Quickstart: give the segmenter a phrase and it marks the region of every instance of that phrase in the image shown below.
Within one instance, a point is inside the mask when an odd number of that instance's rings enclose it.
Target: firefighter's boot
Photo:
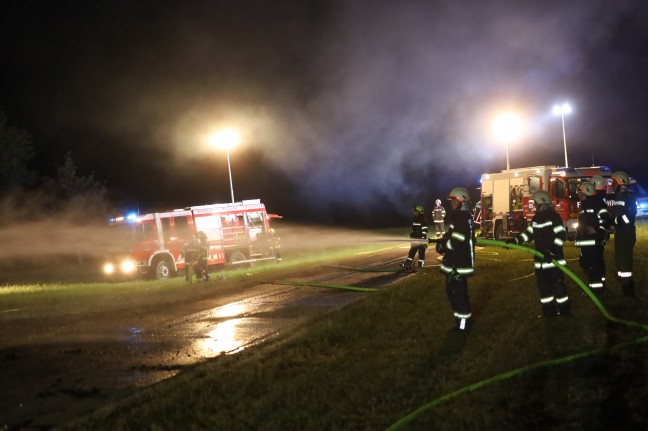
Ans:
[[[412,271],[412,261],[411,259],[407,259],[405,262],[400,265],[403,271],[407,272]]]
[[[624,296],[628,297],[632,297],[635,296],[634,290],[635,290],[634,282],[633,278],[630,278],[626,279],[622,279],[621,284],[622,289]]]
[[[418,261],[417,267],[418,266],[420,268],[424,267],[424,261]]]
[[[461,317],[463,318],[455,317],[455,325],[454,330],[461,332],[469,331],[472,327],[472,323],[471,318],[469,318]]]
[[[553,301],[546,303],[542,303],[542,316],[545,317],[552,317],[556,316],[556,307],[554,301]]]
[[[570,302],[571,301],[567,300],[565,301],[557,304],[558,309],[558,313],[562,316],[567,316],[571,315],[571,307]]]

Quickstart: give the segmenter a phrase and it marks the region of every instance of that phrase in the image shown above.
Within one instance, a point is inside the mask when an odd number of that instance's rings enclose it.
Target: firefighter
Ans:
[[[437,239],[442,238],[445,232],[444,225],[444,220],[446,216],[446,211],[442,204],[441,200],[437,199],[435,202],[435,206],[432,212],[432,216],[435,228],[435,236]]]
[[[615,191],[608,201],[608,207],[611,211],[615,230],[614,237],[615,260],[617,269],[617,274],[620,280],[623,293],[626,296],[634,296],[633,259],[633,248],[636,242],[635,218],[637,211],[636,200],[629,186],[630,179],[627,173],[619,171],[612,174],[613,185]]]
[[[208,240],[206,234],[202,231],[198,231],[197,236],[198,240],[196,260],[194,266],[194,270],[196,277],[204,281],[210,280],[208,269],[209,245]]]
[[[580,265],[584,270],[588,278],[590,290],[599,298],[603,296],[605,285],[605,272],[604,249],[607,233],[606,227],[609,217],[606,204],[597,194],[594,183],[589,182],[583,182],[578,185],[577,191],[580,201],[580,209],[577,222],[578,222],[575,245],[580,248]]]
[[[181,254],[184,259],[185,263],[185,280],[191,283],[193,278],[191,272],[193,268],[195,272],[194,266],[197,260],[198,256],[198,247],[194,238],[192,238],[184,244],[183,250]]]
[[[277,234],[274,228],[270,228],[268,231],[269,248],[273,257],[275,257],[277,262],[279,262],[282,260],[281,253],[281,247],[280,238]]]
[[[474,273],[475,253],[474,254],[475,241],[473,221],[470,210],[470,195],[464,187],[453,188],[448,197],[451,209],[448,218],[448,229],[441,240],[436,244],[436,251],[444,256],[439,270],[446,275],[446,292],[449,303],[454,313],[456,330],[465,331],[471,327],[471,307],[468,294],[468,277]]]
[[[413,269],[413,260],[418,251],[418,267],[423,267],[425,262],[425,257],[427,245],[428,223],[424,213],[424,207],[418,204],[413,210],[412,229],[409,236],[410,238],[424,240],[420,242],[412,242],[406,261],[401,265],[405,271],[410,271]]]
[[[533,241],[536,250],[542,253],[543,257],[534,256],[534,261],[536,281],[541,303],[543,316],[548,317],[555,316],[557,312],[563,316],[571,314],[571,309],[567,290],[563,280],[563,272],[554,264],[553,259],[562,265],[566,264],[563,251],[563,244],[566,239],[566,231],[561,218],[552,205],[551,196],[545,191],[540,190],[535,192],[532,197],[536,207],[536,213],[527,229],[520,234],[508,240],[507,243],[520,244]]]
[[[589,182],[595,186],[596,194],[607,204],[606,200],[607,196],[607,180],[599,175],[595,175],[590,178]]]

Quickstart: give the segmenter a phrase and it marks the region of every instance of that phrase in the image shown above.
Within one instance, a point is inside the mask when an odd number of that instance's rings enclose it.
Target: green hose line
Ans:
[[[644,336],[638,339],[608,347],[580,353],[552,360],[544,361],[497,375],[447,394],[429,403],[424,405],[387,428],[387,431],[394,431],[401,430],[419,415],[424,412],[434,408],[461,395],[479,390],[489,385],[516,377],[528,372],[548,367],[567,363],[590,356],[598,355],[607,351],[613,351],[636,344],[648,342],[648,336]]]
[[[567,267],[554,260],[551,260],[555,265],[575,282],[585,293],[606,318],[611,321],[633,327],[637,327],[646,331],[648,331],[648,325],[642,324],[635,322],[619,319],[611,315],[587,285]],[[519,250],[539,257],[544,258],[543,254],[533,249],[515,244],[508,244],[502,241],[479,238],[477,240],[477,244],[482,245],[490,245]]]
[[[394,431],[401,430],[422,413],[434,408],[463,394],[476,391],[494,383],[504,381],[519,376],[524,373],[546,367],[564,364],[587,357],[618,349],[636,344],[648,342],[648,334],[637,339],[608,347],[575,354],[551,360],[544,361],[497,375],[449,393],[426,404],[401,419],[389,427],[386,431]],[[552,259],[552,262],[574,281],[586,294],[608,320],[618,323],[648,331],[648,325],[616,318],[609,313],[585,283],[564,265]],[[543,258],[543,254],[535,250],[515,244],[507,244],[501,241],[478,238],[476,244],[481,245],[498,246],[518,250]]]
[[[308,286],[315,287],[320,287],[333,288],[337,289],[354,291],[365,292],[374,292],[380,290],[376,288],[366,288],[353,286],[343,285],[339,285],[319,283],[309,282],[304,282],[285,280],[276,280],[271,282],[268,284],[283,285]]]

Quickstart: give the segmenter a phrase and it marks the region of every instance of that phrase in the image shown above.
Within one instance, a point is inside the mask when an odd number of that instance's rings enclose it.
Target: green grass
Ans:
[[[647,429],[648,365],[646,344],[631,344],[646,332],[608,322],[587,296],[569,281],[574,316],[549,319],[538,318],[540,306],[535,284],[530,256],[520,252],[498,248],[479,249],[476,275],[469,282],[475,325],[469,334],[451,332],[452,315],[445,296],[444,279],[437,271],[422,272],[353,303],[341,311],[323,316],[287,336],[273,340],[231,356],[221,356],[186,373],[153,386],[63,428],[80,430],[193,429],[284,430],[383,430],[419,408],[448,395],[448,400],[424,411],[402,429],[415,430],[562,430]],[[635,265],[638,299],[624,298],[614,277],[613,250],[610,245],[606,251],[609,286],[604,305],[612,315],[627,320],[648,323],[648,290],[645,260],[648,256],[648,227],[640,222]],[[591,355],[498,378],[502,374],[531,365],[593,351]],[[582,277],[577,261],[578,250],[570,244],[566,249],[569,267]],[[456,391],[495,376],[493,383],[453,396]]]

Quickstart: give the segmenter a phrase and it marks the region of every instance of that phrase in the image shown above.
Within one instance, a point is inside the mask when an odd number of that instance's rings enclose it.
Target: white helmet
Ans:
[[[453,189],[452,189],[449,195],[448,194],[448,199],[455,199],[462,203],[465,202],[470,202],[470,195],[467,189],[461,187],[457,187]]]
[[[578,187],[577,189],[577,193],[582,193],[587,196],[591,196],[596,195],[596,191],[595,186],[593,183],[589,182],[581,182]]]
[[[440,203],[442,203],[440,199],[436,199],[435,204],[436,205],[438,206],[442,204]]]
[[[547,204],[551,205],[552,204],[552,200],[551,195],[547,192],[542,190],[538,190],[540,191],[536,191],[533,195],[532,198],[536,205]]]

